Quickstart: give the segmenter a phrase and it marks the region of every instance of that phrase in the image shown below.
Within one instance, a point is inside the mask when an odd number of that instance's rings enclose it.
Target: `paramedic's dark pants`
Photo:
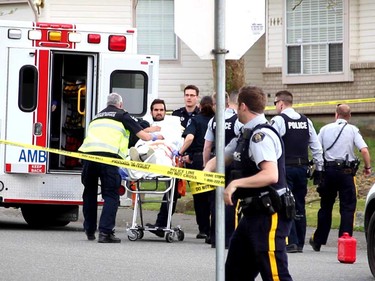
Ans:
[[[195,213],[196,215],[196,221],[198,225],[199,233],[203,233],[209,236],[210,232],[210,195],[213,191],[209,192],[204,192],[193,195]],[[203,157],[201,153],[193,156],[193,164],[186,164],[186,168],[198,170],[203,170]]]
[[[100,177],[101,187],[101,194],[104,201],[99,223],[99,232],[111,233],[115,227],[115,223],[117,211],[119,204],[119,196],[118,189],[121,183],[121,178],[118,171],[118,167],[89,161],[84,161],[82,175],[81,179],[84,186],[83,199],[84,228],[87,233],[95,233],[97,226],[97,206],[98,184],[98,180]]]

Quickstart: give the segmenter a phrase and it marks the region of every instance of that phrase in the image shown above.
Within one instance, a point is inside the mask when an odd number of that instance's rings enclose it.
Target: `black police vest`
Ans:
[[[182,107],[172,112],[172,116],[176,116],[180,117],[180,122],[182,127],[186,128],[188,123],[189,119],[193,117],[199,113],[199,109],[197,106],[194,111],[190,114],[187,112],[185,107]]]
[[[286,165],[292,165],[300,163],[307,165],[308,163],[308,149],[309,133],[308,120],[306,116],[302,114],[301,115],[300,119],[293,119],[284,114],[279,115],[284,119],[285,123],[286,133],[282,138],[284,142],[285,150],[285,161]]]
[[[225,146],[234,138],[236,137],[235,130],[235,123],[237,119],[238,119],[237,114],[235,114],[229,118],[225,119]],[[216,134],[216,118],[214,117],[211,128],[214,134],[215,136]]]
[[[251,129],[244,129],[238,140],[237,146],[234,153],[234,160],[232,163],[231,180],[247,177],[253,176],[259,172],[255,162],[249,157],[248,151],[250,142],[253,136],[255,130],[263,128],[267,128],[275,132],[275,134],[279,137],[283,150],[282,154],[278,160],[278,169],[279,175],[278,182],[270,186],[277,190],[281,189],[287,186],[286,179],[285,166],[284,151],[283,142],[276,130],[268,124],[260,124]],[[235,198],[242,199],[248,197],[257,196],[264,191],[268,191],[270,187],[266,186],[267,187],[251,188],[242,188],[240,187],[235,191],[234,196]]]

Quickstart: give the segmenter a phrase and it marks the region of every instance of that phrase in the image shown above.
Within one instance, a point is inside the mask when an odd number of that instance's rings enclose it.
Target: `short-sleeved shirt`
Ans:
[[[318,135],[318,138],[321,143],[323,147],[324,153],[324,157],[326,161],[344,160],[353,161],[356,159],[354,151],[355,147],[359,150],[368,147],[362,136],[359,130],[356,126],[349,124],[346,120],[342,119],[338,119],[334,122],[326,125],[322,127]],[[327,150],[335,141],[338,136],[337,142],[328,150]],[[342,129],[341,135],[338,137],[341,131]],[[348,159],[345,158],[348,154]]]
[[[275,132],[268,128],[261,128],[257,129],[253,132],[253,136],[258,133],[261,133],[261,138],[256,141],[253,137],[250,139],[249,150],[249,156],[256,164],[259,169],[259,164],[264,161],[275,162],[276,164],[282,153],[282,145],[280,141],[279,137]],[[268,122],[264,114],[261,114],[256,117],[244,125],[242,130],[246,128],[252,129],[259,124],[264,124]],[[225,148],[225,157],[233,158],[233,154],[237,146],[238,138],[234,138]]]

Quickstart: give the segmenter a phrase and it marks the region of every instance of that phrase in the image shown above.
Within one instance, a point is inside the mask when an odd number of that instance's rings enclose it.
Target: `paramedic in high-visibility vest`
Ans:
[[[118,189],[121,183],[121,179],[118,167],[111,165],[90,161],[83,161],[83,167],[81,179],[84,186],[83,200],[84,229],[87,236],[88,240],[96,240],[95,234],[97,227],[97,206],[98,180],[100,177],[101,188],[101,192],[104,202],[99,222],[99,243],[120,243],[121,241],[114,233],[116,216],[119,203],[119,196]],[[125,159],[128,154],[128,145],[130,132],[134,133],[138,137],[143,140],[151,140],[164,139],[161,135],[146,132],[131,116],[129,113],[122,109],[123,105],[122,97],[116,93],[110,93],[107,99],[107,107],[96,115],[90,123],[88,129],[86,137],[79,151],[89,154],[108,157]]]

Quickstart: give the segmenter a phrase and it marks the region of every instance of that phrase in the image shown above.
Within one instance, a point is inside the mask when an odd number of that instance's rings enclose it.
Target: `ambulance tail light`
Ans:
[[[60,42],[61,40],[61,32],[59,31],[49,31],[48,34],[48,41],[56,42]]]
[[[109,42],[108,49],[111,51],[115,51],[124,52],[126,49],[126,37],[124,36],[114,35],[110,35],[109,38]]]
[[[99,34],[88,34],[88,43],[97,44],[99,44],[101,41],[101,35]]]
[[[8,32],[8,38],[11,39],[21,39],[21,30],[19,29],[9,29]]]

